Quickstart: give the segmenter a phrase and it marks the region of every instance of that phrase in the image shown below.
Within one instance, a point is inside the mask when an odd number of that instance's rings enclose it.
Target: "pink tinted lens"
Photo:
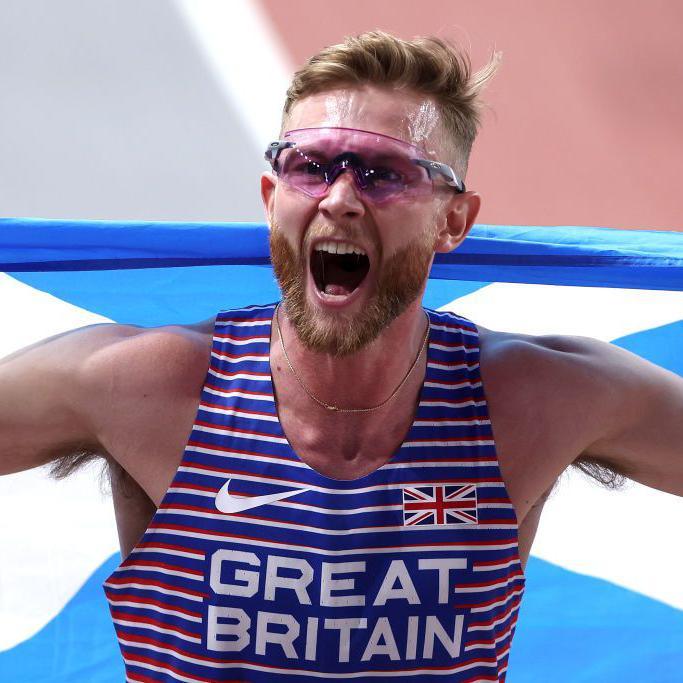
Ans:
[[[280,158],[280,169],[278,174],[281,179],[290,185],[310,196],[315,197],[323,196],[329,188],[327,181],[326,169],[327,159],[313,150],[308,150],[304,147],[297,146],[282,151]]]
[[[359,190],[373,202],[379,203],[391,200],[409,199],[432,192],[432,183],[424,169],[413,162],[423,154],[417,148],[392,138],[369,132],[346,129],[329,129],[321,128],[290,132],[285,139],[295,143],[293,147],[283,150],[280,155],[278,175],[289,185],[311,197],[321,197],[327,193],[331,184],[343,173],[351,173]]]

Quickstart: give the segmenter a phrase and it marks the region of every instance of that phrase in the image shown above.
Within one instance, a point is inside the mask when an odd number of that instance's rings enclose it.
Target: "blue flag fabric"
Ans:
[[[683,501],[640,489],[602,499],[595,488],[570,483],[565,499],[547,503],[548,531],[540,530],[527,571],[528,587],[510,660],[509,683],[643,681],[678,682],[683,651],[683,594],[680,589],[676,544],[670,540],[670,529],[683,524]],[[258,224],[216,224],[0,219],[0,310],[3,322],[0,356],[58,330],[103,321],[150,325],[195,322],[223,308],[274,301],[279,293],[269,264],[266,226]],[[514,308],[511,329],[531,333],[576,333],[608,340],[683,376],[683,233],[571,227],[477,226],[452,254],[436,256],[424,302],[427,307],[451,309],[495,329],[506,329],[505,309]],[[43,483],[44,473],[31,472],[0,478],[0,516],[9,523],[0,526],[0,547],[7,549],[0,572],[0,681],[119,683],[124,674],[100,583],[119,561],[113,527],[96,508],[98,502],[82,502],[97,483],[77,475],[49,502],[55,482]],[[59,538],[53,545],[46,516],[22,511],[27,491],[40,492],[42,509],[49,509]],[[616,524],[609,521],[613,508],[624,511]],[[632,552],[632,538],[638,538],[638,552]]]
[[[431,278],[450,280],[514,282],[672,290],[683,290],[683,234],[663,231],[629,231],[599,228],[498,226],[475,225],[461,246],[450,254],[437,254]],[[269,265],[267,227],[262,224],[233,224],[73,221],[34,219],[2,219],[0,223],[0,271],[15,272],[75,271],[220,265]]]

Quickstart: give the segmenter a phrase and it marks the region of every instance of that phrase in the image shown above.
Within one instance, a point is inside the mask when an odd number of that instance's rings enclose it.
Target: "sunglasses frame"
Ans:
[[[451,167],[444,163],[433,160],[421,158],[410,158],[411,162],[424,168],[432,181],[439,177],[443,180],[459,194],[466,192],[465,184],[457,176]],[[269,163],[274,173],[278,176],[278,157],[283,150],[296,147],[296,142],[289,140],[277,140],[270,143],[265,152],[264,157]],[[359,132],[387,138],[411,149],[416,149],[413,145],[389,136],[364,130],[339,127],[330,127],[328,128],[307,128],[288,131],[285,136],[299,132],[317,130],[333,130]]]

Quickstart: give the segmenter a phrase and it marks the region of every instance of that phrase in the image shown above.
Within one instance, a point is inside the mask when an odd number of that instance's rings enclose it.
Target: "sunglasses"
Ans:
[[[466,192],[464,184],[447,164],[423,158],[424,152],[417,147],[392,137],[372,132],[348,128],[329,127],[299,129],[286,132],[283,140],[271,142],[264,155],[280,181],[311,198],[321,198],[327,194],[331,186],[343,172],[349,171],[360,193],[375,204],[412,199],[433,194],[436,181],[442,181],[458,193]]]

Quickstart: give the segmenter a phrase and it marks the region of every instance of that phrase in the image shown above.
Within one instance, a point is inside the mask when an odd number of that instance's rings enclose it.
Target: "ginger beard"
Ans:
[[[428,229],[390,257],[385,264],[379,266],[376,289],[370,300],[357,314],[338,312],[326,314],[312,308],[306,298],[306,280],[308,276],[307,247],[298,256],[277,225],[272,224],[269,236],[271,255],[274,271],[283,295],[283,302],[289,319],[305,347],[311,351],[341,357],[355,353],[377,338],[384,329],[413,303],[419,295],[428,276],[434,251],[434,233]]]

